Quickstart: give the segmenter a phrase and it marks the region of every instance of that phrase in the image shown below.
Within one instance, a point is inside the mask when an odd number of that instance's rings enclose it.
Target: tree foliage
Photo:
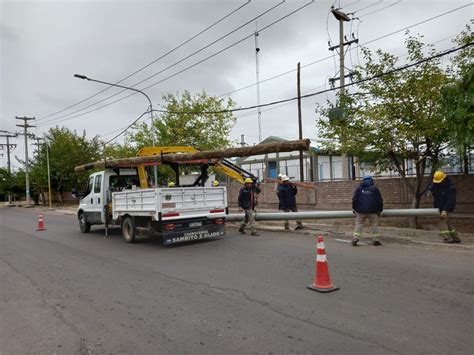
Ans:
[[[344,153],[354,155],[363,160],[370,160],[378,170],[393,170],[398,172],[402,178],[406,178],[407,168],[403,162],[410,160],[414,161],[415,182],[403,179],[414,195],[413,207],[418,207],[421,195],[424,191],[423,178],[428,168],[436,167],[441,152],[447,142],[446,118],[440,114],[439,105],[442,90],[449,81],[439,59],[431,60],[405,70],[390,72],[403,64],[400,59],[392,54],[379,50],[374,53],[366,48],[362,49],[365,65],[357,68],[355,80],[375,77],[375,79],[366,81],[359,84],[356,92],[339,98],[339,103],[322,109],[323,115],[318,122],[318,127],[323,136],[323,141],[338,148]],[[408,51],[408,63],[417,62],[425,58],[424,51],[427,47],[427,56],[434,55],[434,48],[425,45],[422,41],[422,37],[414,37],[408,34],[405,44]],[[341,119],[328,119],[329,113],[336,105],[344,107]]]
[[[46,144],[48,145],[49,151],[50,172],[52,189],[57,192],[69,191],[74,187],[83,185],[87,179],[88,173],[79,174],[73,171],[75,166],[98,160],[102,157],[102,147],[98,138],[87,139],[85,132],[80,134],[65,127],[53,127],[46,133],[44,142],[38,146],[34,157],[30,162],[30,179],[32,191],[32,196],[40,194],[47,190],[47,157]]]
[[[157,146],[192,146],[203,150],[224,148],[230,146],[229,134],[236,120],[232,112],[221,112],[234,108],[235,104],[231,99],[222,99],[208,95],[205,91],[192,95],[189,91],[185,91],[181,95],[168,93],[162,97],[164,102],[162,106],[164,111],[155,120],[154,128]],[[137,126],[135,131],[127,136],[129,142],[139,148],[152,145],[151,132],[148,125],[144,123]]]
[[[469,161],[468,156],[471,148],[474,143],[474,67],[471,60],[474,56],[474,48],[468,47],[456,55],[449,69],[452,76],[452,81],[443,89],[440,101],[440,112],[447,120],[447,127],[450,145],[462,159],[463,163],[463,170],[466,175],[469,171]],[[454,41],[457,45],[462,45],[474,42],[474,36],[469,25],[466,28]]]

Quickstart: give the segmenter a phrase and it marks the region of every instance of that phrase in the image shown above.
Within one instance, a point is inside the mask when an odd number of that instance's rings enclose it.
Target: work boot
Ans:
[[[374,246],[381,246],[382,245],[381,241],[377,240],[374,240],[373,243]]]
[[[256,231],[252,231],[251,234],[253,236],[259,236],[260,234]]]
[[[297,225],[295,229],[295,230],[299,230],[304,228],[304,226],[300,224],[301,225]]]
[[[351,245],[355,247],[359,241],[359,238],[355,237],[354,237],[351,242]]]
[[[239,229],[239,232],[242,234],[246,234],[245,229],[244,225],[243,227],[242,225]]]
[[[289,224],[285,224],[284,229],[286,230],[290,230]]]
[[[455,243],[461,243],[461,241],[457,236],[453,236],[452,238],[452,242]]]

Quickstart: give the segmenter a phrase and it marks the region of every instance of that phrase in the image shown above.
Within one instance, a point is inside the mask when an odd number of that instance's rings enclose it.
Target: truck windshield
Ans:
[[[93,185],[94,177],[89,177],[88,184],[86,186],[85,193],[84,191],[84,196],[85,196],[89,195],[92,191]]]

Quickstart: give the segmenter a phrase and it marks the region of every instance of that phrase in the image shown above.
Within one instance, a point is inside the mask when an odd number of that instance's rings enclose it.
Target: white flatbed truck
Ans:
[[[136,170],[132,169],[122,169],[118,170],[107,170],[90,174],[86,191],[82,193],[77,213],[81,232],[88,233],[93,225],[120,226],[123,240],[129,243],[134,243],[139,235],[156,235],[162,237],[164,245],[168,245],[183,242],[220,237],[225,234],[225,217],[228,212],[226,188],[221,186],[215,187],[204,187],[200,186],[164,188],[146,188],[142,189],[130,182],[138,182]]]

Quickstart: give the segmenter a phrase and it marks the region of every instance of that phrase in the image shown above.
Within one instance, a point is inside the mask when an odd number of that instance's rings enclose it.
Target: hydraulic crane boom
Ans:
[[[254,180],[258,180],[254,175],[238,166],[226,159],[212,159],[210,160],[198,160],[179,162],[180,165],[200,164],[214,167],[215,170],[228,176],[234,180],[243,184],[246,177]],[[142,156],[161,155],[181,153],[189,153],[198,152],[199,150],[193,147],[185,146],[171,146],[167,147],[146,147],[139,150],[137,156]],[[149,188],[147,174],[145,169],[148,164],[138,165],[137,167],[141,188]],[[169,165],[177,172],[178,163],[170,163],[168,162],[163,164]],[[202,175],[207,175],[207,168],[205,172],[202,171]],[[202,176],[200,176],[201,180],[207,180]],[[161,165],[164,163],[159,163],[156,165]]]

